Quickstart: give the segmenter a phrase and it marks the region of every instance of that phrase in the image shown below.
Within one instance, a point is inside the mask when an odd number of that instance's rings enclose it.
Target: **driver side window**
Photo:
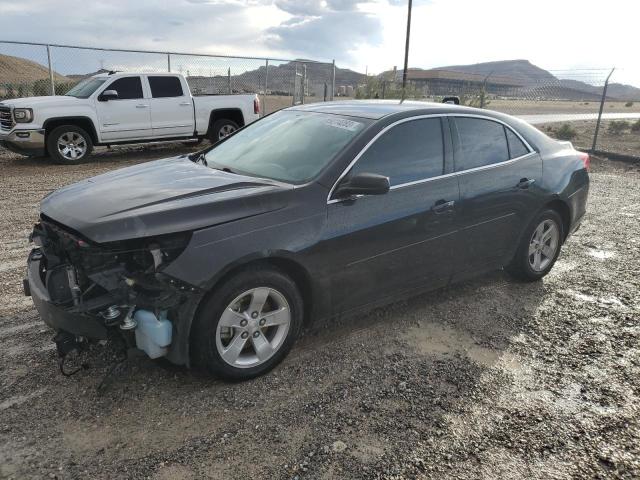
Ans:
[[[444,162],[443,131],[440,118],[424,118],[405,122],[393,127],[376,140],[357,161],[351,170],[349,176],[361,173],[373,173],[389,177],[391,186],[412,182],[438,176],[443,174]]]
[[[118,100],[143,99],[143,91],[140,77],[124,77],[116,80],[103,90],[116,90],[118,94]]]

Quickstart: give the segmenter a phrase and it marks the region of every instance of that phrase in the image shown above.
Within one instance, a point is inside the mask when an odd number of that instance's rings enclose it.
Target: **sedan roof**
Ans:
[[[416,110],[427,110],[431,113],[478,113],[477,109],[450,104],[415,101],[385,100],[353,100],[349,101],[337,101],[317,103],[302,105],[291,107],[289,109],[358,117],[372,119],[379,119],[388,115]],[[481,112],[486,115],[486,109]]]

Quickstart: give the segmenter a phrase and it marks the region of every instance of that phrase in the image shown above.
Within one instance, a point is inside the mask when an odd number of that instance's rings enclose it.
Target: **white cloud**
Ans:
[[[150,0],[97,2],[80,2],[76,0],[2,0],[2,37],[6,39],[141,49],[188,51],[256,56],[270,55],[282,58],[303,57],[324,60],[336,59],[339,65],[376,72],[402,65],[406,19],[406,2],[398,0],[178,0],[168,3]],[[640,16],[640,5],[628,0],[423,0],[414,0],[410,58],[410,66],[429,67],[507,59],[524,58],[546,69],[599,68],[617,67],[615,81],[640,84],[640,64],[637,60],[637,20]],[[0,53],[8,52],[0,45]]]

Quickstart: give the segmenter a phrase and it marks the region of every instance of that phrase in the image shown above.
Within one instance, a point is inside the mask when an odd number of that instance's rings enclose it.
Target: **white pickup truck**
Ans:
[[[7,100],[0,103],[0,145],[15,152],[27,155],[48,155],[56,162],[66,164],[80,163],[90,155],[94,146],[173,140],[208,139],[215,143],[237,129],[259,118],[260,104],[256,94],[192,96],[188,85],[183,75],[167,73],[118,73],[112,72],[88,77],[62,96],[32,97]]]

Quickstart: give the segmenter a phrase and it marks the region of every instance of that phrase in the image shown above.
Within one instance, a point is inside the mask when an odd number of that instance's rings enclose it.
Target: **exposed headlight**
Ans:
[[[15,121],[19,123],[30,123],[33,119],[33,112],[31,108],[16,108],[13,113]]]

